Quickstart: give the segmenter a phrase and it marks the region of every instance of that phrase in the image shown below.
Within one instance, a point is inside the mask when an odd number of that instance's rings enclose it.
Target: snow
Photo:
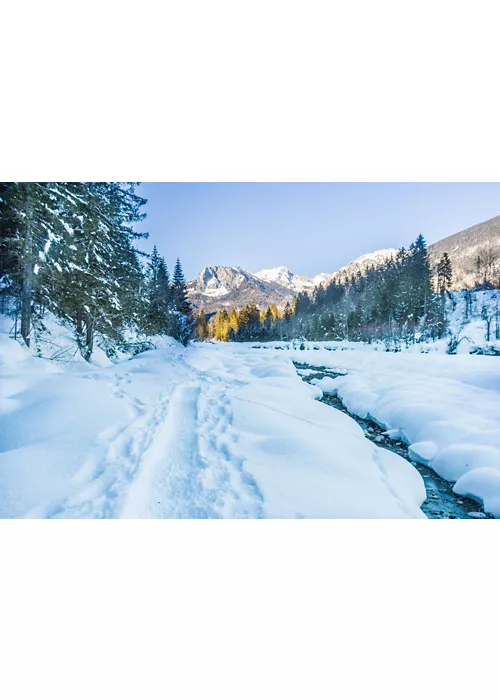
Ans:
[[[326,377],[315,384],[327,394],[337,395],[352,414],[373,420],[386,430],[393,431],[408,445],[411,459],[430,467],[445,479],[455,483],[455,491],[481,502],[487,511],[500,518],[500,363],[497,357],[462,354],[452,356],[437,352],[404,351],[399,353],[382,352],[379,346],[348,343],[316,343],[320,351],[288,349],[281,352],[300,362],[329,367],[344,374],[334,379]],[[341,352],[342,366],[338,367],[339,351]]]
[[[331,273],[319,273],[313,277],[308,277],[294,274],[285,266],[261,270],[252,274],[256,277],[264,281],[276,283],[286,288],[292,289],[297,292],[310,292],[320,286],[325,285],[331,281],[335,276],[341,273],[345,273],[352,274],[357,271],[365,271],[371,266],[379,266],[391,257],[395,257],[398,252],[396,249],[383,249],[362,255],[355,260],[340,268],[337,272]]]
[[[321,390],[302,381],[295,371],[289,352],[254,350],[250,344],[194,343],[186,349],[170,340],[165,346],[106,366],[58,362],[34,356],[7,335],[5,324],[0,335],[0,411],[3,428],[0,437],[0,517],[116,518],[354,518],[425,518],[419,507],[425,498],[424,482],[413,466],[406,460],[371,443],[353,419],[317,401]]]
[[[257,278],[267,282],[275,283],[297,292],[310,292],[320,285],[324,284],[332,279],[334,275],[327,273],[318,273],[314,278],[294,274],[286,266],[280,266],[275,268],[261,270],[252,274]]]
[[[344,272],[349,272],[353,269],[365,271],[372,266],[379,266],[392,257],[396,256],[399,250],[390,248],[392,249],[382,249],[369,253],[364,254],[360,256],[346,265],[339,269],[337,274]]]
[[[204,296],[214,297],[218,297],[225,296],[231,292],[223,285],[218,287],[211,288],[210,286],[211,282],[209,282],[206,289],[202,292]]]

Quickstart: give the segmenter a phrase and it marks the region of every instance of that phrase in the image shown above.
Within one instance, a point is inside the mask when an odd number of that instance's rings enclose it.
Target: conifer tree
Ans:
[[[187,288],[181,264],[179,258],[177,258],[173,275],[173,306],[175,314],[173,336],[185,345],[189,342],[194,324],[192,317],[192,308],[188,297]]]
[[[191,305],[189,301],[186,284],[181,264],[179,258],[177,258],[173,275],[173,291],[174,303],[176,311],[187,316],[190,316],[192,312]]]
[[[205,313],[202,308],[198,317],[196,324],[196,334],[199,340],[206,340],[209,336],[209,327],[207,321]]]
[[[444,252],[438,263],[437,270],[437,285],[439,293],[443,294],[451,289],[452,281],[452,264],[447,252]]]
[[[145,324],[145,328],[149,334],[168,334],[171,330],[171,291],[167,266],[164,260],[159,254],[155,245],[148,263],[146,282],[147,306]]]
[[[30,344],[34,307],[50,310],[73,325],[84,357],[90,360],[96,330],[106,337],[118,337],[125,323],[135,318],[142,271],[132,241],[147,234],[137,234],[132,225],[145,217],[139,210],[147,201],[135,194],[135,183],[92,182],[50,183],[4,183],[1,190],[0,213],[1,229],[9,231],[8,245],[10,257],[16,264],[10,275],[14,281],[13,290],[17,289],[21,318],[21,332],[26,344]]]
[[[146,201],[135,194],[135,183],[94,182],[84,183],[75,198],[77,210],[73,224],[62,239],[58,239],[50,249],[58,258],[55,264],[62,278],[62,284],[56,283],[62,290],[60,304],[57,291],[52,296],[60,314],[75,326],[83,357],[89,361],[93,350],[95,332],[119,341],[123,328],[133,320],[137,321],[139,313],[138,300],[142,275],[133,241],[143,235],[134,232],[133,223],[145,218],[140,209]]]
[[[235,309],[233,308],[229,316],[229,323],[230,335],[232,340],[236,339],[239,329],[239,322],[238,315]]]
[[[216,340],[224,342],[228,341],[230,327],[229,324],[229,318],[226,308],[217,313],[216,330]]]

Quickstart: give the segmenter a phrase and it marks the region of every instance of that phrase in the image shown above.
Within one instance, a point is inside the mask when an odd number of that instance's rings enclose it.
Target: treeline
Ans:
[[[231,341],[272,340],[281,335],[278,328],[289,322],[294,313],[295,301],[292,305],[287,302],[284,311],[280,311],[275,304],[270,305],[266,310],[261,312],[255,304],[247,305],[239,311],[233,308],[229,313],[226,309],[219,311],[208,319],[202,310],[199,315],[195,327],[195,335],[200,340],[208,340],[213,339],[225,342]]]
[[[155,250],[150,257],[136,249],[135,241],[148,235],[134,231],[134,224],[146,218],[142,210],[147,201],[135,192],[137,183],[91,182],[49,182],[45,183],[0,183],[0,311],[14,317],[14,334],[19,333],[29,347],[47,310],[74,329],[75,337],[83,357],[89,361],[97,338],[109,355],[113,348],[123,342],[128,331],[148,336],[169,333],[186,344],[192,329],[191,313],[181,266],[178,260],[171,282],[165,262]]]
[[[396,346],[402,342],[409,344],[420,340],[441,338],[446,329],[445,300],[451,287],[452,279],[451,263],[446,253],[439,263],[436,281],[431,270],[426,243],[421,234],[407,249],[402,248],[395,257],[387,260],[383,265],[352,276],[339,275],[327,286],[317,288],[312,294],[302,293],[281,312],[274,306],[261,313],[256,307],[248,307],[238,313],[234,310],[229,314],[224,310],[208,321],[202,316],[197,320],[197,336],[231,341],[258,340],[289,340],[300,337],[316,340],[339,340],[362,341],[384,340],[387,344]]]

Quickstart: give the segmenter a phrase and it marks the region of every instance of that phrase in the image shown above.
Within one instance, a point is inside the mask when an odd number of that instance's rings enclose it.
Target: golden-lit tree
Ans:
[[[209,328],[205,313],[201,310],[196,322],[195,331],[196,337],[200,340],[206,340],[209,336]]]

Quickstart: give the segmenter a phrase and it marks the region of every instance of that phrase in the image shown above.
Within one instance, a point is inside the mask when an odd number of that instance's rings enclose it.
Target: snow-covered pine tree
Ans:
[[[172,328],[172,292],[167,265],[164,260],[159,254],[155,245],[150,257],[147,269],[145,286],[147,299],[144,326],[147,333],[152,335],[159,334],[170,335]]]
[[[192,308],[188,297],[187,288],[181,264],[179,258],[177,258],[172,278],[173,286],[172,294],[174,315],[173,322],[173,336],[186,346],[191,337],[194,324],[192,316]]]
[[[173,293],[175,309],[182,314],[187,315],[191,315],[192,311],[190,302],[188,296],[186,284],[181,264],[179,258],[177,258],[173,275]]]
[[[3,183],[1,192],[0,213],[1,229],[9,232],[8,249],[15,266],[12,273],[21,315],[21,333],[26,343],[30,343],[33,312],[36,304],[42,310],[46,308],[74,325],[83,357],[90,359],[96,330],[106,337],[118,338],[124,325],[135,320],[141,282],[141,270],[132,241],[145,235],[134,231],[133,224],[143,219],[140,209],[146,201],[135,194],[135,183],[60,182],[56,183]]]
[[[89,361],[93,350],[96,332],[107,338],[119,341],[126,326],[139,320],[140,289],[142,282],[142,272],[133,241],[148,234],[137,234],[132,225],[145,217],[139,210],[147,201],[135,194],[135,183],[94,182],[81,183],[83,190],[78,200],[77,220],[53,252],[58,255],[57,265],[62,277],[61,294],[56,293],[52,301],[55,311],[71,322],[75,328],[82,356]]]
[[[50,301],[48,294],[54,292],[54,282],[51,276],[59,270],[54,265],[53,254],[48,254],[53,244],[63,241],[65,236],[75,223],[79,205],[79,196],[82,190],[82,183],[56,183],[14,182],[2,184],[0,199],[0,218],[3,243],[12,266],[9,271],[8,290],[15,299],[16,310],[19,309],[21,320],[21,334],[26,344],[30,346],[32,331],[32,321],[35,303],[42,307],[48,305]]]

